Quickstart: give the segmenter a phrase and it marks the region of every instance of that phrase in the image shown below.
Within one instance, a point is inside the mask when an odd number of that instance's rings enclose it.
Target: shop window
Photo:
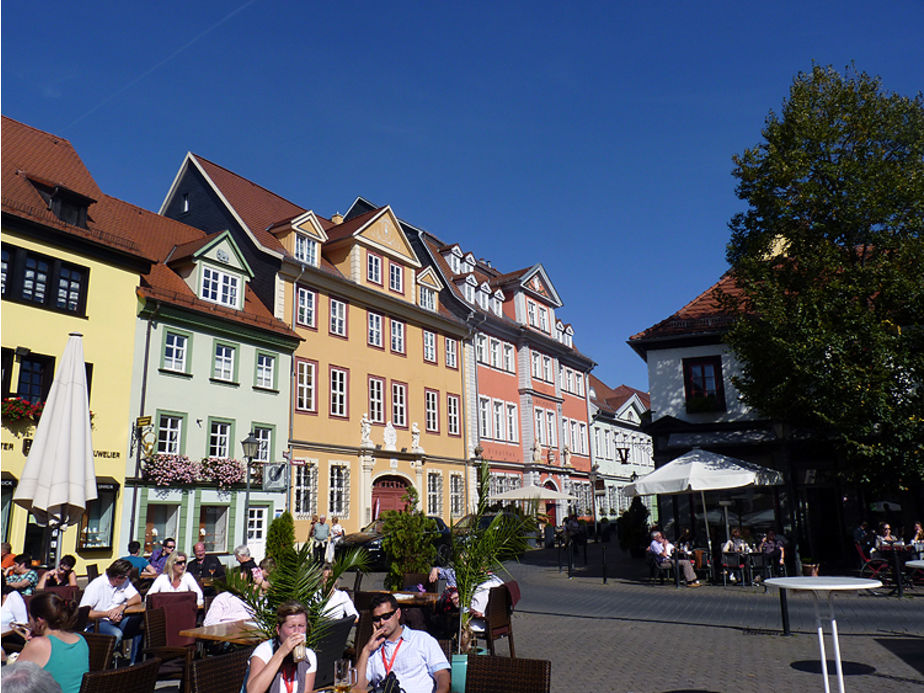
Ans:
[[[144,552],[149,553],[164,540],[171,537],[176,538],[178,525],[179,505],[175,504],[148,504],[145,524],[144,547]]]
[[[97,499],[88,502],[86,510],[81,519],[77,542],[77,551],[105,549],[111,549],[113,544],[113,534],[117,489],[110,484],[108,488],[102,484],[97,484]]]
[[[208,553],[220,553],[228,550],[227,538],[228,506],[214,506],[202,505],[200,511],[198,529],[198,540],[204,543]]]

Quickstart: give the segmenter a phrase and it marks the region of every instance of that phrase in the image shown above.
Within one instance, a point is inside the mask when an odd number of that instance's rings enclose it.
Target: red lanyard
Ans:
[[[387,661],[384,650],[384,644],[381,651],[383,664],[385,671],[386,676],[390,673],[401,645],[404,642],[402,637],[398,642],[398,643],[391,657],[391,661]]]
[[[287,693],[292,693],[294,686],[295,679],[297,675],[297,667],[293,668],[292,675],[291,679],[286,676],[286,671],[287,667],[283,665],[282,676],[282,680],[285,685]]]

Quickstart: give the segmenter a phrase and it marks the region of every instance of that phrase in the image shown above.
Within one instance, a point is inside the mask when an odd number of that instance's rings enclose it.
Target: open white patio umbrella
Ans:
[[[559,501],[576,500],[576,497],[551,489],[530,484],[526,486],[514,489],[501,493],[495,495],[489,496],[489,500],[512,501],[549,500],[552,501]]]
[[[32,514],[38,524],[60,531],[66,526],[79,523],[89,501],[96,499],[97,495],[86,373],[81,334],[71,332],[36,429],[33,442],[14,496],[14,501]]]
[[[784,483],[780,472],[738,459],[700,449],[695,448],[623,488],[624,493],[629,496],[644,495],[674,495],[699,491],[705,511],[705,491],[739,488],[754,485],[776,485]],[[712,549],[708,516],[704,514],[708,547],[711,555]]]

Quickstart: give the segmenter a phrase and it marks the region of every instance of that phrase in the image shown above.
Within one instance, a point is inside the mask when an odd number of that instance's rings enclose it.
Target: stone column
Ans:
[[[361,527],[372,521],[372,500],[371,496],[372,490],[372,474],[375,464],[375,460],[371,453],[365,452],[359,456],[361,472],[360,486],[359,490],[360,494],[361,520]]]

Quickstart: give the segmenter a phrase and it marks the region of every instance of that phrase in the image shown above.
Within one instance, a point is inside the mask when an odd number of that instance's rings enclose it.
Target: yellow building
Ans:
[[[325,218],[298,206],[205,159],[189,153],[160,211],[210,232],[229,227],[258,276],[272,269],[274,282],[254,282],[263,302],[304,339],[294,354],[289,452],[292,464],[290,505],[296,520],[296,539],[305,540],[312,515],[337,516],[347,532],[358,530],[384,510],[397,508],[408,485],[417,491],[424,511],[448,521],[465,513],[469,502],[464,424],[465,376],[463,349],[466,327],[439,304],[440,282],[433,270],[422,266],[392,210],[386,206],[349,217]]]
[[[91,503],[80,527],[68,527],[58,554],[74,554],[78,559],[78,571],[88,562],[104,565],[126,552],[118,543],[117,529],[121,519],[125,464],[130,445],[129,403],[137,300],[135,295],[139,274],[149,270],[151,262],[124,231],[106,224],[105,206],[111,202],[100,190],[69,142],[4,117],[2,123],[2,386],[3,390],[2,461],[2,533],[15,553],[28,552],[41,561],[46,531],[34,524],[25,511],[11,502],[39,416],[28,416],[14,400],[21,397],[37,410],[44,401],[52,382],[56,361],[60,358],[70,332],[83,333],[93,427],[93,442],[99,499]]]

